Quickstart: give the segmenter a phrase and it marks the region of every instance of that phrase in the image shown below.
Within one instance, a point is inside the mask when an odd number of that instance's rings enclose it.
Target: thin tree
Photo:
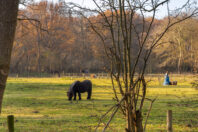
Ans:
[[[0,32],[1,30],[0,37],[0,111],[1,113],[2,106],[3,96],[6,85],[7,78],[9,73],[10,62],[12,49],[13,45],[15,31],[16,27],[17,17],[18,8],[19,0],[1,0],[0,3]]]
[[[145,131],[146,127],[146,123],[143,127],[143,122],[142,112],[145,100],[151,101],[151,105],[148,111],[150,112],[152,106],[153,100],[146,98],[147,87],[147,83],[144,76],[148,61],[149,57],[156,46],[163,44],[164,43],[159,43],[162,38],[169,29],[176,24],[181,22],[197,14],[197,8],[191,6],[196,3],[193,3],[189,0],[180,8],[176,10],[172,11],[169,10],[169,4],[170,0],[136,0],[138,1],[130,0],[91,0],[96,4],[96,9],[90,9],[71,3],[70,4],[72,8],[78,8],[77,12],[84,16],[87,20],[89,22],[90,26],[100,39],[104,47],[105,52],[108,58],[111,66],[107,68],[111,76],[112,83],[114,94],[117,104],[104,114],[101,119],[105,117],[110,111],[113,111],[111,116],[109,120],[106,124],[103,130],[104,131],[107,129],[116,112],[120,109],[125,117],[126,121],[126,132],[141,132]],[[157,10],[163,6],[167,7],[167,22],[162,28],[159,32],[152,32],[155,26]],[[150,18],[146,17],[148,14],[152,14]],[[138,52],[133,51],[137,47]],[[147,115],[146,122],[148,117],[149,113]],[[91,12],[94,16],[92,16]]]

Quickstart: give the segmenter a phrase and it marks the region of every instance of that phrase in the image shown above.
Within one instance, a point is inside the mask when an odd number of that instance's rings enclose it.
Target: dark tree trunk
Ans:
[[[16,26],[17,18],[18,6],[19,0],[0,0],[0,39],[0,111],[1,113],[2,106],[3,96],[6,84],[7,79],[9,72],[10,61],[11,57],[11,53],[13,45],[14,37]]]
[[[143,118],[141,114],[142,113],[138,111],[134,112],[132,109],[128,109],[126,116],[127,125],[126,132],[143,132],[143,127],[142,122]]]
[[[135,132],[143,132],[143,128],[142,121],[143,120],[142,113],[140,111],[136,111],[136,116],[135,120],[136,118],[135,123]]]

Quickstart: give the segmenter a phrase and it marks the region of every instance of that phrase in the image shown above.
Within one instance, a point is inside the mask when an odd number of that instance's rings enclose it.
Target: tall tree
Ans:
[[[188,0],[182,7],[177,10],[172,14],[169,9],[169,0],[141,0],[137,1],[131,0],[100,0],[100,2],[96,0],[92,0],[95,4],[97,8],[95,9],[88,9],[77,5],[71,4],[73,6],[77,7],[83,11],[79,12],[86,18],[93,30],[98,36],[100,38],[109,61],[110,66],[107,68],[111,76],[114,95],[117,102],[118,103],[107,112],[113,111],[111,116],[108,122],[104,127],[103,131],[105,131],[115,114],[120,108],[126,120],[126,132],[141,132],[145,131],[146,123],[143,128],[143,119],[142,112],[145,100],[151,100],[151,107],[154,100],[146,99],[147,88],[147,84],[144,76],[148,61],[149,58],[152,52],[155,47],[160,45],[162,43],[159,43],[162,38],[170,28],[176,24],[181,22],[191,17],[197,13],[197,8],[189,8],[192,3]],[[164,28],[159,32],[152,32],[155,26],[156,16],[157,11],[163,4],[167,5],[168,18],[165,25],[161,28]],[[90,17],[86,16],[84,12],[91,12],[98,15],[101,19],[94,21]],[[147,18],[146,15],[149,13],[153,14],[151,18]],[[183,11],[189,11],[187,15]],[[133,49],[137,46],[137,52]],[[138,64],[143,65],[138,68]],[[181,13],[181,17],[177,16]]]
[[[6,85],[7,78],[9,73],[10,62],[11,58],[11,54],[13,45],[14,37],[16,27],[18,8],[19,0],[1,0],[0,3],[0,32],[1,30],[0,39],[0,111],[1,113],[2,106],[3,96]]]

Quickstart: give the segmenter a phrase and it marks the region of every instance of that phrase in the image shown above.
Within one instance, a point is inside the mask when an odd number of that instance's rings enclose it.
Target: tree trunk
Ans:
[[[143,128],[142,121],[143,119],[140,111],[136,111],[136,115],[135,126],[135,132],[143,132]]]
[[[0,111],[1,113],[2,106],[3,96],[6,84],[7,79],[9,72],[10,61],[11,57],[11,53],[13,45],[14,37],[16,26],[17,18],[18,6],[19,0],[0,0],[0,32],[1,30],[0,37]]]
[[[178,55],[179,59],[178,57],[178,62],[177,66],[178,74],[182,74],[181,73],[182,68],[181,70],[182,64],[182,59],[183,55],[182,48],[182,39],[181,41],[182,37],[181,34],[181,30],[180,27],[178,33],[179,37],[177,38],[176,39],[178,43],[179,53],[179,57]]]
[[[127,109],[126,114],[126,119],[127,125],[126,132],[143,132],[143,130],[142,119],[143,119],[140,111],[133,111],[132,105],[131,107],[130,104],[128,104],[126,105]],[[127,104],[127,101],[126,102]]]
[[[130,116],[127,115],[126,122],[127,120],[127,125],[126,132],[143,132],[142,117],[140,113],[138,112],[135,113],[137,114],[133,114]]]
[[[37,62],[37,71],[40,76],[41,74],[41,68],[40,55],[41,55],[40,50],[40,39],[41,41],[40,33],[40,29],[37,29],[37,42],[36,46],[37,50],[37,60],[36,58]]]
[[[181,70],[182,56],[182,51],[181,44],[179,44],[179,53],[178,66],[177,64],[178,70],[178,74],[181,74]]]

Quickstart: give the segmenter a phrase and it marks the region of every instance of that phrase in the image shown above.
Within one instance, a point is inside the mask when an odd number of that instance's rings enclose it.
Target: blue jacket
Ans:
[[[166,73],[164,80],[163,85],[170,85],[170,82],[169,77]]]

